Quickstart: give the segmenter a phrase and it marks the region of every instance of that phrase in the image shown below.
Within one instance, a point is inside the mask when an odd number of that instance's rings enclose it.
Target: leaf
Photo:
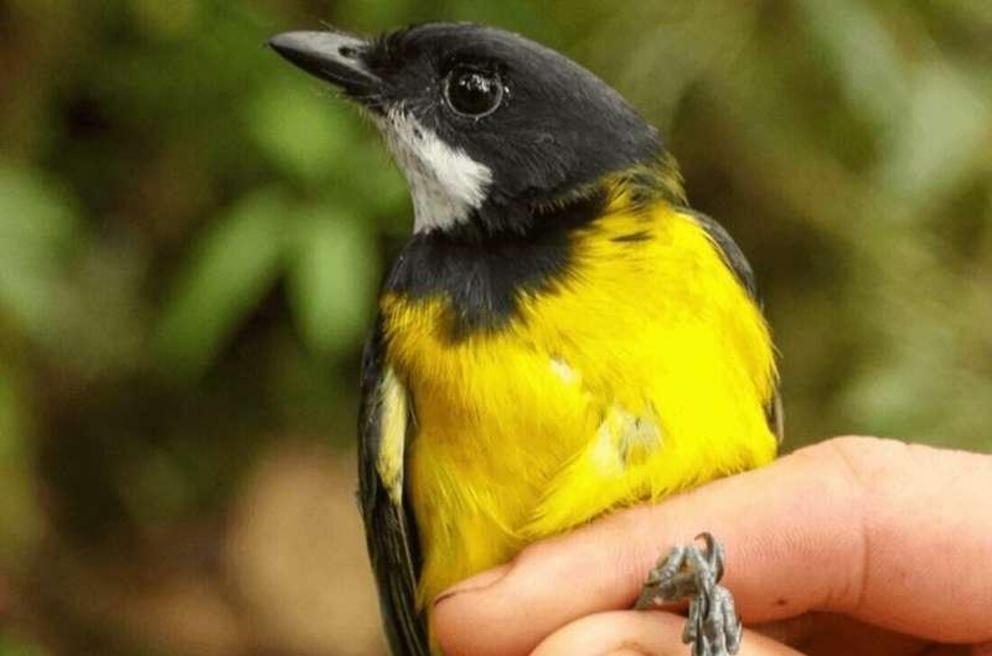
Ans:
[[[958,183],[981,166],[988,153],[988,136],[992,133],[991,106],[975,82],[958,70],[942,64],[931,64],[920,68],[915,77],[908,110],[903,117],[887,158],[879,172],[880,181],[884,188],[910,204],[913,209],[924,210],[936,203]]]
[[[288,273],[289,294],[296,320],[307,343],[318,352],[334,355],[356,346],[365,331],[372,307],[379,265],[367,224],[359,220],[354,213],[331,207],[316,207],[301,215],[297,238]]]
[[[334,196],[360,199],[363,205],[363,210],[376,216],[392,219],[392,223],[401,225],[403,234],[409,232],[409,219],[412,215],[410,196],[407,184],[402,174],[383,149],[379,148],[373,143],[366,143],[364,147],[358,148],[349,156],[350,167],[336,175],[343,184],[343,189],[334,189]]]
[[[908,89],[905,68],[900,57],[896,40],[871,4],[850,0],[832,0],[826,3],[819,0],[801,0],[797,4],[814,36],[827,53],[826,64],[835,70],[849,102],[881,129],[889,125],[900,109],[905,106]]]
[[[192,378],[200,376],[236,327],[257,305],[274,282],[284,250],[285,222],[289,213],[287,201],[280,193],[267,190],[249,195],[213,224],[196,247],[163,309],[154,340],[154,350],[163,369],[179,377]]]
[[[326,182],[336,170],[348,171],[348,152],[362,129],[354,110],[344,101],[336,98],[309,79],[302,79],[296,83],[287,82],[267,88],[251,105],[248,112],[248,128],[255,141],[272,161],[293,178],[311,184]],[[294,71],[287,71],[287,75],[299,75]]]
[[[0,260],[3,268],[0,277],[0,312],[11,315],[18,326],[36,339],[43,338],[52,319],[61,286],[65,263],[77,230],[77,219],[71,204],[45,180],[32,171],[0,162]]]

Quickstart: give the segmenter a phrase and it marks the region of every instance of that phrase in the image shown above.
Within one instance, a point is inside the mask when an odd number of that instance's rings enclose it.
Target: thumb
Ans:
[[[616,656],[684,656],[689,650],[680,638],[686,618],[669,613],[654,611],[614,611],[591,615],[575,621],[558,630],[542,642],[531,656],[572,656],[576,654],[602,654]],[[799,656],[799,652],[755,632],[745,631],[739,656]]]

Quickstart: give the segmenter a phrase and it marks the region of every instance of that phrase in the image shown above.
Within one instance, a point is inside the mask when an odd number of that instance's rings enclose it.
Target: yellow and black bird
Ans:
[[[652,128],[611,87],[563,55],[513,33],[474,24],[430,23],[368,39],[333,31],[284,33],[271,39],[270,46],[293,63],[340,88],[373,118],[409,183],[415,213],[413,233],[382,285],[377,323],[364,355],[360,461],[360,498],[389,641],[395,654],[430,654],[426,610],[434,596],[465,577],[507,561],[531,542],[569,530],[617,508],[659,499],[708,480],[761,465],[775,458],[780,430],[775,359],[769,331],[757,302],[751,269],[736,244],[716,222],[688,208],[676,166]],[[643,600],[690,596],[689,636],[697,654],[734,653],[740,633],[730,594],[715,584],[723,570],[718,547],[709,541],[709,549],[677,548],[651,575]]]

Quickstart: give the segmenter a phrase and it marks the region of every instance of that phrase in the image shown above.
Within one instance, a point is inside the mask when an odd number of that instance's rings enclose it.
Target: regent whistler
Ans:
[[[518,35],[479,24],[429,23],[367,39],[337,31],[289,32],[270,39],[271,47],[291,62],[336,87],[372,119],[409,183],[414,209],[413,234],[391,267],[380,293],[377,319],[363,359],[359,496],[388,639],[395,655],[438,653],[428,628],[431,600],[461,579],[510,560],[526,545],[588,522],[616,508],[655,501],[712,479],[763,465],[775,458],[781,431],[774,349],[757,297],[751,269],[737,245],[716,222],[688,207],[676,165],[653,128],[612,88],[569,58]],[[689,618],[685,638],[697,655],[736,653],[741,633],[731,594],[718,584],[723,565],[720,544],[704,533],[702,544],[675,546],[648,575],[638,608],[688,598]]]

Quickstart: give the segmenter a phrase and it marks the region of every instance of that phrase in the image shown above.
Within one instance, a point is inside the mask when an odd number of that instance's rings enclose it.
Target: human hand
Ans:
[[[992,634],[992,457],[871,438],[846,437],[831,440],[795,452],[762,469],[723,479],[660,503],[621,511],[566,535],[528,547],[513,562],[464,581],[437,600],[432,615],[434,633],[447,656],[617,654],[684,655],[690,652],[679,640],[685,619],[673,611],[629,611],[651,566],[672,544],[689,543],[702,529],[713,533],[726,548],[727,573],[722,583],[734,593],[746,626],[741,656],[819,654],[927,655],[958,653],[992,656]]]

